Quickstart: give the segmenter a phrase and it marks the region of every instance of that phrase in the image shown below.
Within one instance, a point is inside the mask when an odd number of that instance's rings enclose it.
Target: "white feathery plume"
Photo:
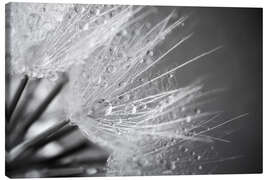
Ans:
[[[209,172],[209,170],[203,170],[201,163],[215,159],[217,155],[210,144],[216,141],[228,142],[224,139],[205,135],[207,131],[209,122],[213,122],[222,112],[202,112],[198,109],[194,110],[196,103],[205,103],[200,99],[213,92],[201,92],[203,86],[200,81],[183,88],[176,88],[174,72],[199,60],[221,48],[221,47],[214,48],[188,60],[184,63],[156,76],[151,75],[151,69],[161,61],[166,59],[166,55],[190,38],[192,34],[185,36],[163,54],[155,56],[154,51],[164,40],[168,34],[185,22],[188,17],[182,17],[171,23],[174,12],[150,28],[139,18],[129,22],[106,44],[98,48],[85,60],[85,64],[72,69],[70,76],[71,81],[69,84],[68,101],[70,105],[67,111],[72,122],[78,125],[83,132],[90,140],[111,150],[112,152],[107,164],[107,175],[145,175],[202,173]],[[215,124],[214,128],[224,124]]]

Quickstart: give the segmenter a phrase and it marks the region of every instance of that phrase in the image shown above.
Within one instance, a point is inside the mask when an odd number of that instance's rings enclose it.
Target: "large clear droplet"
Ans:
[[[108,101],[104,99],[97,99],[92,105],[92,107],[90,113],[88,115],[95,118],[104,116],[109,115],[112,111],[112,104]]]
[[[140,110],[144,110],[147,109],[147,105],[148,104],[142,103],[138,105],[138,109]]]
[[[58,77],[57,73],[51,73],[48,77],[48,79],[52,81],[56,81],[58,78]]]
[[[124,101],[128,101],[130,99],[130,95],[128,94],[123,95],[119,96],[119,100]]]

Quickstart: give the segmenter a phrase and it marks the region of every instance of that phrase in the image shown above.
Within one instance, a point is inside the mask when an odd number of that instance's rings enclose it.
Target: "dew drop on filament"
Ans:
[[[123,95],[119,96],[119,100],[124,101],[128,101],[130,99],[130,95],[128,94]]]
[[[189,123],[191,122],[191,117],[189,116],[186,117],[186,122]]]
[[[48,79],[52,81],[56,81],[58,79],[58,75],[55,73],[53,73],[49,75]]]
[[[108,101],[104,99],[97,99],[92,105],[92,107],[90,113],[88,115],[93,117],[95,118],[104,116],[109,115],[112,111],[112,104]]]
[[[118,84],[119,88],[125,87],[127,84],[127,83],[123,81]]]
[[[115,67],[113,65],[109,65],[106,70],[107,70],[108,73],[113,73],[115,71]]]
[[[149,56],[153,56],[154,55],[153,51],[149,50],[149,52],[148,50],[146,54]]]
[[[200,114],[201,112],[201,110],[197,108],[196,107],[195,112],[196,114]]]
[[[134,104],[130,104],[126,106],[126,112],[131,114],[135,114],[137,110],[137,108]]]

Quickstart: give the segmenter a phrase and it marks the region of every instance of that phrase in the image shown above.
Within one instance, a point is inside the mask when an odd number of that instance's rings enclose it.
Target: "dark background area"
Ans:
[[[215,7],[211,8],[207,7],[159,7],[162,13],[168,14],[171,10],[176,9],[179,15],[192,14],[185,24],[183,32],[194,33],[193,37],[175,50],[168,57],[170,63],[180,64],[193,57],[221,45],[223,48],[207,57],[188,66],[176,73],[180,86],[204,76],[207,76],[206,86],[210,88],[226,88],[226,91],[218,95],[214,108],[224,111],[226,115],[223,118],[229,119],[248,112],[247,116],[231,123],[228,127],[235,130],[225,138],[231,141],[230,143],[218,143],[217,148],[220,153],[226,156],[238,155],[243,156],[234,160],[230,160],[218,163],[216,167],[215,173],[258,173],[262,172],[262,9],[258,8],[219,8]],[[178,33],[175,33],[171,39],[176,39]]]

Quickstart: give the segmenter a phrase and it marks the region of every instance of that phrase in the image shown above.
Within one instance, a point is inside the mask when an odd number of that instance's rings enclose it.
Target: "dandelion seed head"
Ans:
[[[70,104],[72,110],[71,120],[79,126],[89,139],[109,149],[112,153],[107,163],[108,174],[112,175],[142,175],[159,173],[170,174],[182,170],[179,172],[198,170],[198,165],[191,169],[189,164],[184,169],[183,157],[171,164],[165,159],[175,159],[179,156],[177,144],[181,144],[181,149],[192,149],[193,145],[185,142],[211,142],[211,138],[197,137],[191,130],[215,114],[210,112],[200,113],[194,113],[192,102],[201,96],[202,84],[195,83],[183,88],[177,88],[174,79],[173,73],[168,73],[167,77],[163,73],[159,74],[157,79],[156,74],[151,74],[151,67],[161,59],[163,54],[159,55],[155,54],[155,48],[159,46],[167,35],[182,22],[186,18],[181,18],[174,23],[170,24],[171,14],[158,23],[148,27],[139,21],[133,21],[124,23],[123,28],[109,41],[98,48],[86,58],[85,64],[74,71],[76,75],[71,73],[71,77],[69,97],[76,99],[81,103],[74,108],[74,103]],[[191,164],[198,160],[189,154],[188,157],[192,160],[187,160]],[[187,114],[183,113],[183,107],[189,110],[194,114]],[[152,167],[162,164],[162,166],[157,167],[155,172],[148,170]],[[184,154],[188,153],[185,151],[180,151]],[[86,73],[82,76],[80,72]],[[135,32],[134,27],[138,27]],[[122,166],[126,164],[130,164],[127,166]]]

